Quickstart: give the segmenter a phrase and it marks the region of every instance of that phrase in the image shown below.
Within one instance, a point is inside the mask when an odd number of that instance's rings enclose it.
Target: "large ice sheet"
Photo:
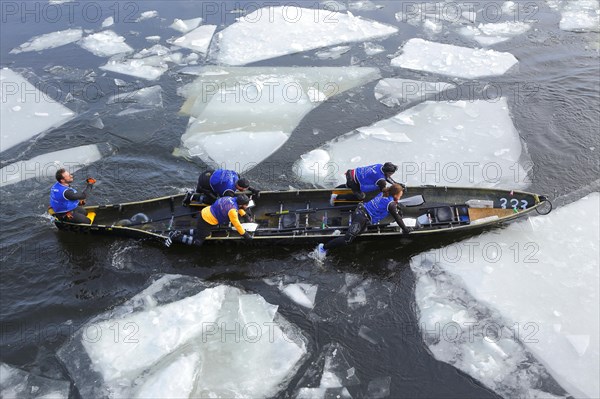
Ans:
[[[130,53],[134,51],[133,48],[125,43],[125,38],[109,30],[99,32],[89,35],[83,38],[79,43],[81,47],[91,52],[95,55],[101,57],[109,57],[117,54],[126,53]]]
[[[456,87],[455,85],[444,82],[436,82],[418,81],[409,79],[395,78],[386,78],[379,81],[374,90],[375,98],[386,106],[391,107],[402,105],[413,102],[418,102],[423,101],[429,97],[446,90]]]
[[[270,68],[204,67],[186,71],[200,76],[196,81],[184,87],[180,94],[187,98],[180,112],[191,116],[186,132],[182,137],[182,147],[175,152],[183,156],[199,156],[204,162],[222,167],[249,169],[262,161],[285,143],[294,129],[306,114],[330,97],[366,83],[379,77],[379,71],[374,68],[346,67],[334,68],[294,68],[284,67]]]
[[[29,179],[34,179],[44,181],[51,181],[58,169],[65,168],[72,173],[90,164],[99,160],[104,156],[108,155],[114,151],[113,147],[106,143],[100,143],[70,148],[49,153],[37,156],[29,160],[20,161],[6,166],[0,169],[0,187],[22,182]]]
[[[506,41],[512,38],[528,31],[531,27],[529,24],[519,21],[509,22],[481,24],[477,26],[467,26],[460,29],[459,31],[462,35],[473,39],[483,46],[489,46]]]
[[[232,65],[242,65],[266,59],[344,43],[365,41],[370,39],[386,37],[397,32],[397,28],[392,26],[354,16],[350,12],[341,13],[319,9],[308,9],[290,5],[286,6],[261,8],[243,17],[219,33],[219,52],[216,59],[221,63]]]
[[[187,48],[199,53],[203,54],[207,54],[210,43],[211,43],[214,32],[217,26],[215,25],[203,25],[191,31],[185,35],[174,40],[172,43],[177,46]]]
[[[600,285],[600,196],[597,192],[556,210],[549,215],[513,224],[500,231],[485,234],[452,247],[415,257],[413,266],[424,266],[425,260],[433,258],[441,270],[454,276],[450,286],[465,290],[480,303],[498,311],[506,320],[506,324],[525,346],[546,368],[559,384],[575,397],[600,398],[599,375]],[[431,284],[426,283],[422,291],[416,293],[417,301],[426,304],[429,320],[447,319],[449,314],[457,315],[454,309],[448,307],[445,299],[432,292]],[[502,357],[513,357],[519,354],[508,346],[493,349]],[[448,289],[444,289],[443,296],[447,296]]]
[[[75,29],[70,29],[54,32],[33,37],[33,38],[10,51],[11,54],[15,54],[23,52],[38,51],[59,47],[79,40],[82,38],[83,32],[81,28],[77,28]]]
[[[70,383],[66,381],[52,379],[32,374],[8,365],[4,363],[0,363],[0,396],[4,399],[19,399],[23,398],[38,399],[68,399],[70,391]]]
[[[2,99],[0,106],[1,117],[0,122],[0,152],[4,151],[41,133],[51,128],[60,126],[74,117],[74,112],[53,100],[48,94],[40,91],[19,74],[7,68],[2,68],[0,72],[0,95]]]
[[[600,31],[600,2],[597,0],[547,0],[549,6],[561,12],[561,19],[559,25],[560,29],[567,31],[583,32],[588,31],[596,32]]]
[[[276,308],[257,295],[251,295],[233,287],[208,285],[196,278],[184,276],[165,276],[155,279],[149,287],[121,306],[94,319],[76,333],[72,340],[59,350],[59,356],[69,370],[82,397],[137,397],[142,398],[163,397],[271,397],[284,387],[306,355],[306,342],[301,332],[276,313]],[[94,331],[103,333],[93,336]]]
[[[519,135],[511,120],[506,99],[500,98],[496,101],[424,102],[393,117],[344,135],[302,156],[295,166],[298,177],[307,182],[319,186],[333,187],[345,182],[344,172],[348,169],[391,160],[401,167],[394,177],[410,185],[429,184],[455,186],[500,186],[508,188],[525,188],[528,183],[526,169],[532,166],[524,153]]]
[[[414,38],[407,41],[403,47],[401,55],[391,60],[391,65],[393,66],[470,79],[486,76],[502,75],[518,62],[512,54],[493,50],[475,49],[428,41],[418,38]]]

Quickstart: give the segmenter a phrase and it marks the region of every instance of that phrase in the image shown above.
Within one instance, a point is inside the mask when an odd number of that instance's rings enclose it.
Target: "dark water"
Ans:
[[[201,252],[184,248],[168,249],[149,243],[105,237],[78,236],[57,231],[44,216],[50,181],[31,180],[0,189],[3,211],[0,216],[2,250],[0,282],[0,361],[46,375],[65,378],[54,353],[76,329],[94,315],[117,305],[141,290],[149,276],[158,273],[184,274],[243,287],[262,295],[308,335],[314,361],[325,344],[339,341],[345,348],[366,393],[366,384],[375,377],[391,376],[391,397],[496,398],[495,394],[451,366],[436,361],[428,352],[417,329],[414,299],[414,277],[409,267],[410,256],[442,243],[428,242],[404,248],[361,245],[330,257],[321,268],[305,256],[310,248],[249,249],[240,247],[203,248]],[[111,29],[123,36],[136,51],[151,45],[143,37],[158,34],[163,40],[179,33],[168,28],[174,18],[190,18],[202,15],[221,28],[232,23],[235,16],[227,11],[237,8],[255,9],[256,3],[187,1],[167,2],[139,2],[75,2],[73,19],[43,14],[47,3],[15,3],[17,15],[2,2],[0,66],[14,69],[36,82],[50,82],[61,90],[53,93],[60,99],[70,92],[76,100],[68,105],[80,116],[32,142],[24,143],[2,154],[2,165],[64,148],[66,143],[73,146],[109,141],[116,153],[75,174],[79,181],[91,174],[98,180],[91,202],[104,203],[139,200],[191,188],[204,164],[171,156],[187,126],[187,118],[176,114],[184,100],[175,91],[194,78],[177,74],[178,67],[172,68],[157,81],[149,82],[102,71],[105,58],[97,57],[73,44],[37,53],[8,54],[11,49],[37,35],[74,27],[98,30],[103,19],[121,12]],[[595,182],[599,171],[600,99],[599,34],[563,32],[558,29],[559,14],[547,8],[545,2],[536,2],[538,21],[529,32],[493,47],[514,54],[519,60],[518,70],[504,76],[480,80],[476,85],[497,84],[508,98],[511,114],[533,162],[530,190],[557,197]],[[281,149],[248,174],[260,189],[282,189],[303,184],[292,180],[292,162],[305,152],[351,130],[394,115],[399,109],[390,109],[374,100],[372,83],[326,102],[304,119]],[[346,66],[354,59],[355,65],[380,67],[383,77],[421,78],[426,74],[391,68],[387,57],[410,37],[424,37],[420,28],[398,23],[393,16],[409,2],[378,2],[386,7],[376,11],[353,11],[358,15],[399,26],[400,33],[381,41],[387,52],[367,58],[357,43],[338,60],[319,60],[310,52],[258,62],[256,66]],[[121,104],[106,105],[106,98],[115,93],[114,78],[124,79],[128,90],[158,84],[163,88],[164,108],[127,117],[117,117]],[[290,301],[262,279],[286,275],[319,286],[316,309],[309,313]],[[371,279],[372,292],[365,307],[348,309],[345,294],[338,293],[348,273]],[[452,30],[433,40],[459,45],[474,46]],[[357,335],[361,324],[370,328],[378,344],[372,344]],[[140,11],[158,10],[160,18],[134,23]],[[81,14],[84,6],[89,3],[101,10],[102,17]],[[89,126],[97,112],[106,126],[101,130]],[[207,3],[217,6],[217,15],[207,13]],[[282,396],[293,394],[294,381]],[[22,15],[24,6],[35,10]]]

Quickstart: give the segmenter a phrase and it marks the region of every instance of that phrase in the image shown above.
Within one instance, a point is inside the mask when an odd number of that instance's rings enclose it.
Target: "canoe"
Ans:
[[[402,200],[406,204],[402,208],[403,218],[406,224],[415,226],[410,235],[403,234],[390,216],[376,225],[372,225],[356,240],[363,241],[395,240],[400,243],[432,236],[452,236],[461,233],[476,233],[490,227],[498,226],[535,213],[545,214],[551,211],[552,205],[545,196],[521,191],[480,188],[422,186],[408,188]],[[351,223],[353,212],[359,202],[353,201],[335,201],[334,206],[330,204],[331,193],[348,194],[349,190],[310,189],[308,190],[264,191],[253,198],[252,217],[248,230],[254,228],[252,244],[313,244],[326,241],[337,235],[344,234]],[[164,241],[171,230],[187,230],[195,227],[200,210],[208,205],[194,201],[188,205],[183,205],[184,193],[141,201],[108,205],[86,206],[93,224],[77,224],[54,219],[55,226],[61,230],[81,233],[102,234]],[[220,225],[204,243],[239,243],[243,240],[232,227]]]

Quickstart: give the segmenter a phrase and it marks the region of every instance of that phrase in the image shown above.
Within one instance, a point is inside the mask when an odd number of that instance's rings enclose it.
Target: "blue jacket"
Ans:
[[[388,208],[389,204],[394,201],[393,196],[384,197],[382,192],[378,195],[370,201],[364,204],[365,209],[371,218],[371,223],[376,224],[383,219],[388,216],[389,213]]]
[[[50,205],[53,209],[55,213],[64,213],[73,210],[79,206],[79,200],[69,200],[64,197],[65,190],[72,190],[76,193],[77,192],[74,188],[62,185],[58,181],[51,187],[50,194]]]
[[[360,167],[355,169],[355,177],[356,181],[360,184],[360,188],[362,192],[371,192],[380,190],[376,183],[382,179],[386,179],[384,172],[382,170],[383,165],[381,164],[368,165],[370,166]]]
[[[227,197],[227,196],[218,199],[215,203],[211,205],[210,210],[214,217],[218,220],[219,224],[225,224],[230,222],[228,214],[231,209],[239,210],[239,207],[237,203],[237,198],[233,197]]]
[[[228,190],[236,191],[236,183],[239,179],[239,175],[235,171],[222,169],[218,169],[211,175],[210,180],[210,185],[213,191],[219,196],[224,196],[224,193]]]

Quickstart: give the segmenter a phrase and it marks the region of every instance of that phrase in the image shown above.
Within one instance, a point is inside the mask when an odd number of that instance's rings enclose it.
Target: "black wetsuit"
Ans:
[[[327,250],[350,244],[362,233],[366,230],[367,226],[371,223],[371,218],[364,206],[363,203],[360,203],[354,213],[351,226],[348,229],[345,235],[335,238],[324,245],[324,249]],[[402,219],[402,215],[396,202],[390,202],[387,208],[389,212],[395,220],[404,233],[408,234],[410,231],[405,225]]]

